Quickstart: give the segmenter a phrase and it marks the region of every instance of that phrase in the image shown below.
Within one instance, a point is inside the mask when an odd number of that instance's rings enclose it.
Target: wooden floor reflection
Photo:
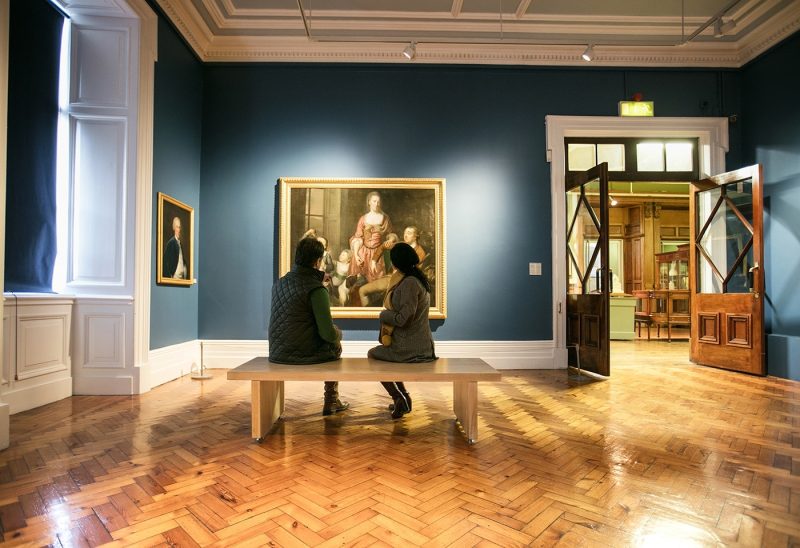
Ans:
[[[585,545],[590,546],[695,545],[786,546],[800,543],[800,382],[748,376],[689,364],[687,342],[635,341],[613,344],[611,378],[575,385],[565,370],[507,372],[502,382],[480,386],[479,443],[468,447],[452,418],[450,384],[410,384],[415,410],[403,420],[392,422],[385,407],[390,402],[376,383],[341,383],[341,395],[353,405],[343,416],[321,418],[322,383],[288,383],[286,417],[262,445],[249,439],[249,384],[225,380],[221,370],[209,381],[177,380],[136,397],[75,397],[12,417],[12,447],[0,454],[0,519],[3,541],[11,545],[149,545],[398,546],[402,545],[465,546]]]

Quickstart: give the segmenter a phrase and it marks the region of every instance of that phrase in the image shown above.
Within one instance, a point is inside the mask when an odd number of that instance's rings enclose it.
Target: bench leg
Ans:
[[[251,417],[252,437],[260,442],[270,430],[279,417],[283,414],[284,408],[284,381],[252,381],[251,385],[252,389],[251,402]]]
[[[478,429],[477,420],[477,382],[462,381],[456,381],[453,383],[454,393],[454,412],[466,435],[469,444],[474,444],[477,440]]]

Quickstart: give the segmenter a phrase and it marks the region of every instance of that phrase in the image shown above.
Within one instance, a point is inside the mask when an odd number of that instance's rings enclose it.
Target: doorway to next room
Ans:
[[[608,323],[610,363],[616,365],[641,363],[656,351],[661,358],[674,363],[688,363],[690,354],[689,259],[690,224],[689,213],[690,182],[699,179],[698,160],[698,140],[688,138],[565,138],[567,180],[572,172],[580,172],[604,162],[608,165],[607,219],[608,241],[608,265],[591,258],[595,255],[599,234],[588,210],[583,223],[579,217],[570,235],[569,248],[576,268],[568,268],[568,287],[574,286],[576,272],[588,273],[588,291],[599,291],[601,272],[608,272],[609,312]],[[600,188],[588,187],[584,190],[590,210],[600,211]]]

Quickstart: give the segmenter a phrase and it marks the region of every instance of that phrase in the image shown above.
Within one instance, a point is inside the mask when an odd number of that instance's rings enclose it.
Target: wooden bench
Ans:
[[[289,365],[272,363],[265,357],[257,357],[227,372],[228,380],[251,380],[251,408],[252,436],[260,443],[284,411],[284,381],[366,381],[429,382],[453,382],[453,404],[456,417],[460,423],[470,444],[477,442],[477,381],[501,381],[501,374],[481,359],[473,358],[440,358],[433,362],[413,364],[399,364],[363,358],[343,358],[337,361],[310,365]]]

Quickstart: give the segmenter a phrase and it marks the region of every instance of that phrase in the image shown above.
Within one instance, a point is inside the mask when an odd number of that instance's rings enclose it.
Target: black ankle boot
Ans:
[[[402,396],[405,398],[408,408],[408,412],[411,412],[413,408],[412,405],[412,401],[411,397],[409,393],[404,391],[401,391]],[[395,403],[391,403],[387,406],[390,411],[394,410],[395,406]]]
[[[342,402],[338,397],[338,382],[326,381],[324,384],[325,388],[324,393],[324,401],[322,413],[323,416],[329,416],[343,411],[349,408],[349,402]]]
[[[403,382],[395,382],[395,384],[403,396],[405,397],[408,408],[408,412],[412,412],[412,401],[410,396],[408,392],[405,387]]]
[[[409,404],[402,392],[394,401],[391,417],[394,419],[398,419],[410,411]]]
[[[391,382],[381,382],[382,385],[393,399],[393,404],[390,404],[391,415],[393,419],[399,418],[410,411],[409,400],[403,392],[398,388],[397,383]]]

